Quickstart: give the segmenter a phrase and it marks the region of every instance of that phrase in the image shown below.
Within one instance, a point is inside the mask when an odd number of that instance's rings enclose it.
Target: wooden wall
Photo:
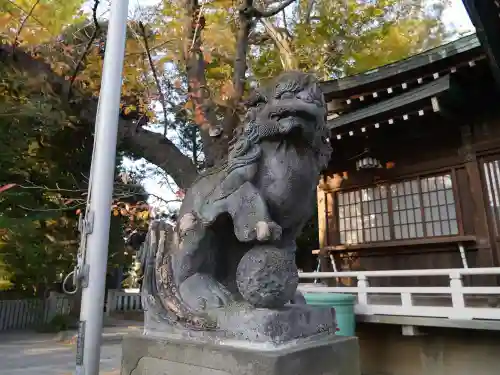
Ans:
[[[436,115],[420,118],[413,122],[395,123],[391,128],[379,129],[364,137],[350,137],[333,141],[334,152],[330,166],[319,191],[319,222],[324,221],[326,235],[320,242],[321,248],[337,246],[333,251],[338,267],[344,270],[424,269],[431,268],[461,268],[462,262],[457,243],[434,243],[424,240],[410,240],[411,244],[398,246],[385,246],[379,243],[374,247],[370,244],[340,248],[336,199],[338,192],[372,185],[379,182],[391,182],[418,176],[430,175],[444,172],[451,173],[454,182],[457,213],[461,237],[468,239],[465,244],[469,267],[499,266],[498,235],[494,232],[493,217],[489,212],[488,194],[483,167],[485,162],[500,160],[500,113],[490,114],[477,118],[473,118]],[[393,162],[393,168],[364,171],[355,171],[355,156],[368,146],[375,156],[383,162]],[[431,282],[435,285],[436,279],[423,278],[419,280],[399,280],[398,285],[425,285]],[[323,270],[331,270],[328,259],[323,261]],[[381,285],[392,283],[389,278],[381,281]],[[497,186],[500,191],[500,181],[493,181]]]

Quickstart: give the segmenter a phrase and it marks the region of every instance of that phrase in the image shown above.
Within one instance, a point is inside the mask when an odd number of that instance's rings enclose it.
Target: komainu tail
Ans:
[[[170,254],[174,232],[174,228],[169,224],[163,221],[156,220],[151,223],[140,253],[141,269],[143,277],[141,288],[141,297],[145,315],[145,329],[147,330],[154,327],[157,323],[167,322],[174,325],[180,324],[191,329],[206,329],[213,328],[207,319],[194,313],[186,306],[178,292],[178,288],[174,280],[171,264],[171,258]]]

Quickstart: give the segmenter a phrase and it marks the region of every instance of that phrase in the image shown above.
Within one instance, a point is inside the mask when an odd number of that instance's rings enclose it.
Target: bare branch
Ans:
[[[266,11],[255,9],[256,14],[255,15],[256,17],[265,18],[271,17],[276,15],[282,11],[291,4],[297,0],[287,0],[277,7],[271,10]]]
[[[305,16],[305,23],[308,24],[311,20],[311,16],[314,6],[315,0],[309,0],[306,11]]]
[[[150,53],[162,47],[163,47],[169,43],[170,43],[173,41],[170,39],[163,42],[149,48]],[[126,57],[137,55],[146,55],[146,52],[133,52],[125,54],[125,58]]]
[[[27,185],[17,185],[19,188],[24,189],[40,190],[53,193],[80,194],[82,198],[68,197],[61,196],[61,207],[49,209],[35,208],[30,208],[19,204],[18,207],[28,211],[64,211],[73,210],[85,206],[87,202],[86,197],[88,193],[86,189],[70,189],[60,188],[56,183],[56,188],[51,188],[46,186],[34,184],[32,181],[26,181]],[[144,188],[142,185],[134,184],[127,184],[115,183],[113,191],[113,200],[120,200],[134,197],[141,194],[145,194],[161,201],[166,204],[180,202],[180,199],[175,199],[167,200],[153,193],[144,192]],[[73,203],[74,205],[68,206],[69,203]]]
[[[66,207],[61,207],[50,209],[34,208],[30,208],[22,205],[18,205],[18,207],[24,210],[34,212],[54,212],[67,211],[71,211],[81,207],[85,206],[85,202],[82,202],[75,205]]]
[[[28,12],[24,9],[15,3],[11,0],[7,0],[11,5],[24,13],[28,14],[30,12]],[[50,30],[37,18],[32,15],[31,14],[31,18],[36,21],[39,25],[45,29],[45,30],[50,32]],[[36,2],[39,3],[39,2],[40,1]]]
[[[79,240],[71,240],[59,241],[55,239],[56,238],[48,234],[45,234],[45,236],[48,240],[54,244],[65,246],[70,245],[75,245],[79,243]]]
[[[164,118],[164,127],[163,136],[166,137],[167,131],[167,110],[165,98],[157,73],[149,48],[147,36],[145,27],[141,20],[139,23],[140,30],[141,29],[144,46],[148,59],[150,67],[154,77],[158,92],[159,98],[160,103],[162,107]]]
[[[249,36],[249,44],[257,45],[261,45],[267,42],[271,41],[271,39],[269,35],[267,33],[263,34],[264,33],[251,32],[251,33]]]
[[[287,20],[286,15],[285,9],[282,10],[283,25],[284,29],[289,33],[288,24]]]
[[[40,2],[40,0],[37,0],[33,5],[29,12],[22,22],[16,34],[15,39],[13,45],[13,49],[14,51],[18,44],[18,39],[27,21],[32,15],[35,9]]]
[[[77,63],[75,67],[75,71],[71,77],[68,92],[68,99],[71,97],[73,84],[81,68],[86,57],[90,51],[91,47],[99,32],[100,28],[97,17],[97,10],[100,0],[94,0],[94,5],[92,9],[93,20],[94,24],[94,29],[93,33],[89,39],[85,49]]]

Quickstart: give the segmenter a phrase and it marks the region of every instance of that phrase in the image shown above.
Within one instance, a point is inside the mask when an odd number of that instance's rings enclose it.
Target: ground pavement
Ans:
[[[12,333],[0,335],[0,375],[70,375],[75,373],[75,360],[76,352],[75,341],[71,336],[63,337],[43,334]],[[119,375],[121,356],[121,338],[125,334],[140,328],[138,327],[114,327],[105,329],[103,336],[103,344],[101,348],[101,356],[100,375]]]

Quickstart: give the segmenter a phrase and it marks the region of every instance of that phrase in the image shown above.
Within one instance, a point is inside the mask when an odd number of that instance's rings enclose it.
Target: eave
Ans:
[[[327,127],[332,130],[355,123],[361,123],[366,121],[373,117],[389,113],[400,108],[413,105],[426,100],[431,104],[431,99],[441,95],[450,89],[450,76],[446,75],[436,80],[395,97],[338,117],[327,122]]]
[[[500,0],[463,0],[464,5],[476,29],[477,36],[487,56],[494,76],[496,81],[500,86]]]
[[[343,78],[337,80],[325,81],[321,83],[321,88],[327,100],[337,97],[341,97],[354,91],[370,91],[369,86],[378,86],[383,85],[382,81],[392,79],[397,79],[399,75],[403,81],[405,76],[418,75],[420,69],[432,69],[431,65],[445,64],[449,60],[453,60],[453,57],[462,54],[467,54],[463,59],[474,59],[474,57],[482,53],[481,45],[476,35],[472,34],[455,41],[427,51],[417,55],[372,70],[367,72]],[[450,61],[449,65],[453,65],[453,61]]]

